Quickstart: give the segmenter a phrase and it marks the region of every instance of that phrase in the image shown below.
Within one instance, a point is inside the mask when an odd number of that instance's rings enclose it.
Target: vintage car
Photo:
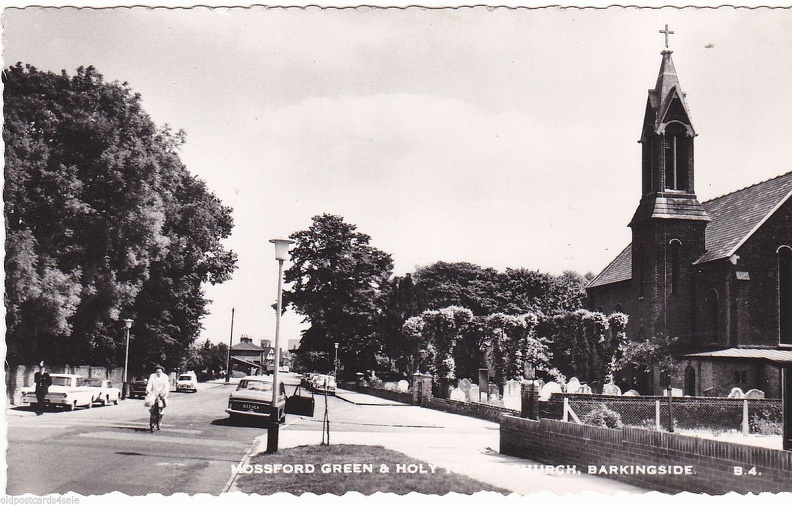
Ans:
[[[176,386],[176,391],[182,391],[197,392],[197,375],[193,372],[186,372],[179,375],[177,379]]]
[[[248,416],[271,420],[273,415],[272,403],[273,393],[273,384],[271,376],[247,376],[241,379],[236,390],[231,393],[226,411],[233,418]],[[277,419],[280,423],[285,420],[285,413],[286,396],[284,384],[280,381],[277,405]]]
[[[84,385],[94,391],[93,402],[98,402],[105,406],[111,404],[117,405],[118,404],[121,393],[120,389],[113,387],[112,382],[109,380],[97,378],[86,378],[84,381]]]
[[[312,379],[311,388],[313,391],[322,394],[326,393],[327,394],[334,395],[336,391],[336,382],[334,377],[330,375],[315,375]]]
[[[73,374],[50,374],[52,383],[45,398],[45,405],[56,406],[61,406],[68,410],[73,410],[78,407],[82,407],[91,408],[93,404],[94,390],[84,385],[82,376]],[[38,403],[35,393],[35,387],[24,387],[21,392],[23,405],[34,405]]]
[[[131,398],[144,398],[147,393],[147,384],[148,380],[143,377],[136,377],[131,381],[129,382],[128,397]]]

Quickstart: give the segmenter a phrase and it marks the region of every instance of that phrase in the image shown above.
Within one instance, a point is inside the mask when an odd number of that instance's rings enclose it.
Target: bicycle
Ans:
[[[162,418],[161,410],[162,411],[161,401],[164,401],[162,394],[158,394],[155,398],[150,409],[150,432],[153,433],[155,425],[158,432],[160,429],[160,422]]]

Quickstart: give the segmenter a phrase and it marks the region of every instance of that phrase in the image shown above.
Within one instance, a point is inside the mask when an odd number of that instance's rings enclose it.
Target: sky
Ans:
[[[231,336],[231,309],[235,309],[233,338],[274,339],[278,270],[271,239],[309,228],[313,215],[336,213],[371,237],[372,245],[392,255],[397,276],[438,261],[464,261],[495,269],[523,268],[558,274],[568,270],[598,273],[630,242],[629,221],[641,196],[639,137],[648,91],[655,84],[664,46],[663,26],[673,29],[669,45],[698,136],[695,141],[696,192],[701,202],[792,170],[792,64],[792,12],[788,9],[486,9],[256,9],[5,9],[2,20],[4,67],[19,61],[56,72],[92,65],[109,81],[128,82],[156,124],[186,130],[181,159],[234,213],[235,229],[225,245],[239,254],[238,268],[231,281],[205,289],[211,302],[200,341],[227,342]],[[281,343],[300,337],[300,317],[289,310],[281,325]]]

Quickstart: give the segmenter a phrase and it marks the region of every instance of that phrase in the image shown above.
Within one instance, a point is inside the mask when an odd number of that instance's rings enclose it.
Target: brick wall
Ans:
[[[580,473],[589,473],[589,467],[617,466],[612,473],[598,475],[666,493],[689,492],[713,494],[792,491],[792,452],[742,445],[635,428],[611,429],[582,425],[547,419],[535,421],[507,415],[502,418],[500,432],[500,451],[504,454],[530,459],[540,463],[558,465],[576,465]],[[629,474],[621,471],[634,471],[652,466],[674,465],[678,468],[690,467],[692,474],[671,475]],[[735,467],[741,468],[744,475],[735,475]],[[755,468],[756,475],[747,475],[751,468]]]
[[[519,411],[497,406],[490,405],[474,402],[465,402],[443,399],[433,397],[423,401],[421,406],[427,408],[462,415],[473,417],[494,422],[500,422],[503,415],[519,415]]]
[[[389,400],[410,404],[412,403],[412,393],[405,393],[377,388],[362,386],[350,383],[347,383],[342,386],[343,388]]]

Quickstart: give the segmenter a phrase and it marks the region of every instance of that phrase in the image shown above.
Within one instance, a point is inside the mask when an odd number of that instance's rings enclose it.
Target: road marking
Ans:
[[[140,441],[145,440],[155,442],[159,444],[167,443],[187,445],[194,445],[212,447],[219,446],[227,448],[246,449],[249,445],[246,443],[235,442],[225,439],[205,439],[190,437],[176,437],[164,435],[159,431],[156,435],[149,433],[132,433],[101,431],[92,433],[77,435],[80,437],[85,437],[93,439],[118,440],[129,440]]]

